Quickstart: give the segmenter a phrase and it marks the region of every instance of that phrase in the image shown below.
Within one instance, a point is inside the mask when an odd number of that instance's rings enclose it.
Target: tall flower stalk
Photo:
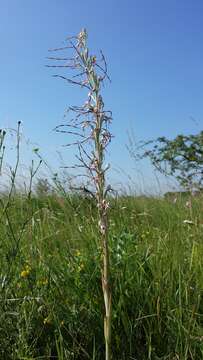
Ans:
[[[109,206],[108,199],[108,194],[111,190],[111,186],[106,184],[106,173],[110,165],[105,166],[105,152],[107,147],[111,140],[112,136],[109,130],[109,126],[112,120],[112,116],[111,111],[104,110],[104,105],[101,93],[101,86],[104,80],[109,78],[107,72],[107,66],[105,58],[101,51],[99,60],[94,56],[89,54],[89,50],[87,46],[87,33],[84,28],[78,35],[67,39],[67,44],[63,47],[49,50],[52,52],[61,52],[72,51],[73,56],[52,56],[47,59],[51,60],[55,60],[57,63],[46,66],[72,70],[74,74],[71,78],[58,74],[53,76],[61,78],[71,84],[76,85],[88,91],[87,101],[81,106],[72,106],[68,108],[68,114],[71,114],[69,122],[56,127],[56,131],[69,134],[75,138],[72,143],[68,143],[67,146],[76,145],[78,150],[76,155],[77,163],[70,168],[76,168],[81,170],[80,176],[88,178],[84,185],[78,188],[92,195],[96,202],[98,210],[98,226],[100,237],[100,242],[102,251],[101,275],[105,314],[104,317],[105,358],[108,360],[111,358],[111,325],[112,303],[112,294],[110,278],[110,266],[108,236],[108,210]]]

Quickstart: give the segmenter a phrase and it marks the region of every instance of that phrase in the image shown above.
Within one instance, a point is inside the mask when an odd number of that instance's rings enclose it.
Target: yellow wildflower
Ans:
[[[79,257],[81,254],[81,253],[78,249],[75,254],[75,255]]]
[[[52,323],[51,322],[51,320],[49,316],[46,317],[46,319],[45,317],[43,321],[44,325]]]
[[[20,276],[23,278],[27,278],[29,276],[30,272],[30,270],[22,270]]]
[[[37,286],[41,287],[39,286],[43,285],[47,285],[48,283],[48,279],[46,278],[41,279],[37,280]]]
[[[78,265],[78,269],[79,273],[84,267],[84,264],[82,263],[80,263],[79,267]]]
[[[42,284],[43,285],[47,285],[48,283],[48,279],[46,277],[44,280],[43,278],[41,282]]]
[[[27,278],[29,275],[31,271],[31,266],[27,264],[25,264],[25,268],[21,271],[20,276],[23,278]]]

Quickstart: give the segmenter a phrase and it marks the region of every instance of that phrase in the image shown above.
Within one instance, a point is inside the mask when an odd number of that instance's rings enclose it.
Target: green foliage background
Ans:
[[[138,147],[132,137],[130,139],[128,148],[132,157],[137,160],[149,158],[152,164],[157,170],[163,174],[175,177],[176,179],[183,188],[189,190],[202,190],[203,186],[203,131],[201,131],[197,134],[185,135],[182,134],[178,135],[173,139],[168,139],[165,137],[160,137],[155,140],[150,140],[147,142],[141,142]]]
[[[99,245],[97,241],[97,212],[91,200],[77,196],[48,196],[30,199],[16,194],[9,203],[7,218],[1,211],[0,240],[0,359],[104,359],[104,352],[102,319],[103,305],[99,264],[100,258]],[[125,197],[111,200],[110,243],[112,266],[113,306],[113,322],[112,337],[113,359],[203,359],[203,262],[203,206],[202,198],[193,198],[191,208],[185,207],[186,199],[179,199],[176,204],[164,199]],[[183,221],[190,220],[191,224]]]

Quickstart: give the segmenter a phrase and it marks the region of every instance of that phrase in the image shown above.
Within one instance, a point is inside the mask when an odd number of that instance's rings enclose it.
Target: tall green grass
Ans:
[[[1,212],[0,235],[0,359],[104,359],[102,315],[103,307],[100,270],[100,255],[97,232],[97,211],[91,200],[76,196],[52,196],[29,199],[22,196],[14,196],[7,210],[7,216]],[[110,222],[110,246],[112,265],[113,309],[112,339],[113,359],[117,360],[130,359],[181,359],[203,359],[203,204],[202,199],[193,199],[192,208],[188,209],[183,201],[178,201],[175,205],[164,199],[126,197],[111,199]],[[191,224],[183,222],[190,219]]]

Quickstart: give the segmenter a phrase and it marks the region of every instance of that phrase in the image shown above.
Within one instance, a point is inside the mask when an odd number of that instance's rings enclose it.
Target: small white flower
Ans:
[[[99,221],[99,226],[101,234],[104,235],[106,231],[106,225],[101,221]]]
[[[82,224],[81,226],[80,224],[78,227],[79,232],[82,232],[83,228]]]
[[[190,220],[187,220],[187,219],[183,221],[184,224],[193,225],[194,225],[194,222]]]
[[[191,208],[192,206],[191,200],[188,200],[185,204],[185,205],[187,208]]]

